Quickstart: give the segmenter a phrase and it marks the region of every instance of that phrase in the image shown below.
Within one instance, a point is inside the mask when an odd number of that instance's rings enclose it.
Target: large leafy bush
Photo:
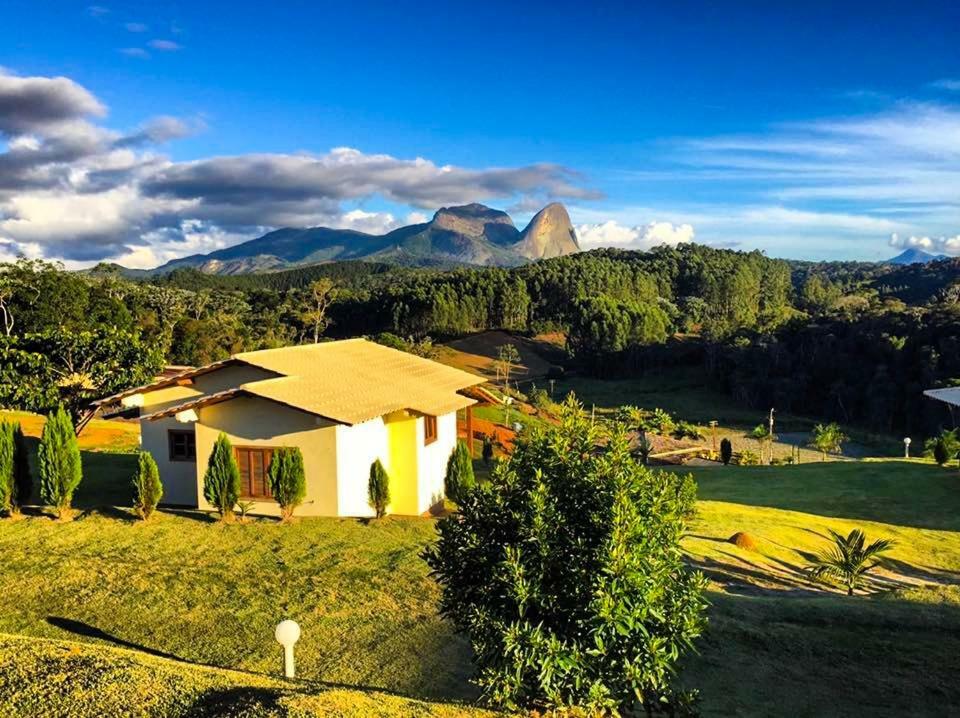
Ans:
[[[459,513],[438,523],[439,540],[425,551],[425,558],[442,589],[440,609],[471,641],[478,670],[477,682],[490,702],[509,708],[581,706],[589,711],[620,712],[637,708],[673,710],[685,702],[673,689],[675,663],[704,629],[704,577],[684,567],[680,543],[696,495],[692,479],[647,469],[631,456],[626,431],[616,425],[608,436],[571,401],[564,408],[560,425],[523,434],[509,460],[499,464],[490,483],[481,485],[462,499]]]

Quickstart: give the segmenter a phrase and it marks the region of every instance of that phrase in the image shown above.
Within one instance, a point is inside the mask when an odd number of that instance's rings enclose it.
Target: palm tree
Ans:
[[[893,548],[894,542],[888,539],[880,539],[865,547],[865,534],[859,529],[853,529],[847,537],[829,529],[835,543],[831,550],[822,552],[809,567],[811,576],[816,579],[834,578],[846,586],[848,597],[853,595],[862,578],[870,571],[882,563],[882,559],[875,558]]]
[[[763,463],[764,457],[764,445],[767,444],[770,446],[770,457],[772,460],[772,442],[776,437],[770,433],[768,426],[764,424],[758,424],[747,436],[756,440],[759,448],[760,463]]]
[[[820,451],[822,455],[822,460],[825,460],[828,453],[841,453],[842,444],[849,439],[841,430],[837,423],[831,423],[829,424],[817,424],[814,428],[812,438],[810,445]]]

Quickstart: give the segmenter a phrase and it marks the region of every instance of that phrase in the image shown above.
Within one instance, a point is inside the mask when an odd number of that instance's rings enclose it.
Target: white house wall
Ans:
[[[418,490],[419,512],[424,513],[444,498],[444,481],[447,462],[456,445],[457,435],[456,412],[437,417],[437,440],[428,445],[424,445],[424,418],[420,418],[417,423],[418,459]]]
[[[370,467],[378,457],[382,463],[387,464],[389,451],[387,430],[381,417],[352,426],[342,425],[336,426],[337,438],[338,511],[340,516],[370,517],[375,514],[368,503],[368,484]]]

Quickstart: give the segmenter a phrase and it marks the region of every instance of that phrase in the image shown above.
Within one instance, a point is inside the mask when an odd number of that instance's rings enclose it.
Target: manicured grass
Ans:
[[[497,714],[461,704],[426,702],[370,690],[349,689],[312,682],[282,680],[255,674],[198,666],[133,651],[72,642],[28,639],[23,637],[0,635],[0,714],[12,718],[99,718],[103,716],[163,716],[168,718],[210,716],[242,716],[246,718],[270,718],[314,716],[339,716],[345,718],[363,718],[367,716],[418,716],[424,718],[483,717]]]
[[[436,613],[437,590],[418,554],[435,535],[432,519],[389,519],[367,523],[348,519],[305,519],[286,527],[268,519],[227,526],[192,512],[163,512],[149,524],[134,520],[126,508],[133,455],[85,452],[85,478],[76,501],[86,508],[73,523],[61,524],[40,515],[0,525],[0,633],[72,642],[25,646],[20,638],[0,638],[0,715],[105,715],[122,713],[116,706],[140,707],[149,715],[220,715],[228,702],[236,715],[457,715],[474,696],[468,647]],[[712,578],[710,624],[697,656],[688,659],[681,676],[685,685],[700,689],[704,715],[948,715],[960,701],[956,647],[960,632],[960,482],[960,473],[921,462],[808,463],[797,467],[707,467],[690,469],[699,483],[698,515],[684,544],[692,562]],[[854,527],[896,540],[891,565],[867,586],[872,595],[849,598],[808,580],[803,570],[810,556],[827,545],[826,528],[844,531]],[[279,649],[272,637],[276,621],[290,617],[301,623],[304,635],[297,647],[298,671],[306,684],[279,681]],[[757,538],[757,550],[748,552],[724,541],[735,531],[747,531]]]
[[[87,510],[69,525],[38,517],[0,525],[0,632],[114,644],[194,662],[264,673],[277,673],[279,648],[272,637],[275,624],[286,617],[298,620],[304,633],[297,650],[298,669],[303,678],[394,691],[423,698],[462,699],[474,696],[466,677],[470,669],[466,646],[436,614],[437,591],[418,553],[434,535],[432,520],[391,518],[367,524],[353,520],[306,519],[287,527],[269,519],[234,525],[215,524],[202,515],[162,513],[148,523],[137,521],[120,509]]]
[[[554,398],[559,400],[572,390],[589,411],[594,404],[598,409],[613,409],[625,405],[634,405],[646,409],[661,408],[684,420],[704,424],[716,419],[724,425],[741,426],[754,426],[763,419],[763,412],[742,407],[729,396],[713,388],[699,370],[682,368],[681,369],[652,371],[641,377],[614,381],[576,376],[557,381],[555,387]]]
[[[138,422],[95,419],[84,428],[77,440],[81,450],[99,452],[135,452],[139,447],[140,428]],[[27,437],[40,438],[46,417],[27,412],[0,410],[0,419],[19,421]]]
[[[942,468],[925,461],[885,460],[850,462],[817,462],[785,467],[758,466],[754,467],[686,467],[675,470],[693,474],[698,484],[698,498],[759,507],[778,508],[840,518],[859,519],[914,527],[960,531],[960,472],[955,468]]]

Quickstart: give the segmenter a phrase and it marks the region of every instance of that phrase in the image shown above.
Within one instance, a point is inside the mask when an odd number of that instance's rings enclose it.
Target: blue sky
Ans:
[[[21,252],[82,264],[106,258],[141,266],[239,241],[281,224],[325,224],[379,231],[429,215],[440,205],[477,200],[509,210],[519,224],[549,200],[564,201],[585,245],[634,246],[690,240],[807,259],[881,259],[908,245],[960,255],[960,5],[922,2],[529,3],[124,2],[4,1],[0,42],[0,255]]]

